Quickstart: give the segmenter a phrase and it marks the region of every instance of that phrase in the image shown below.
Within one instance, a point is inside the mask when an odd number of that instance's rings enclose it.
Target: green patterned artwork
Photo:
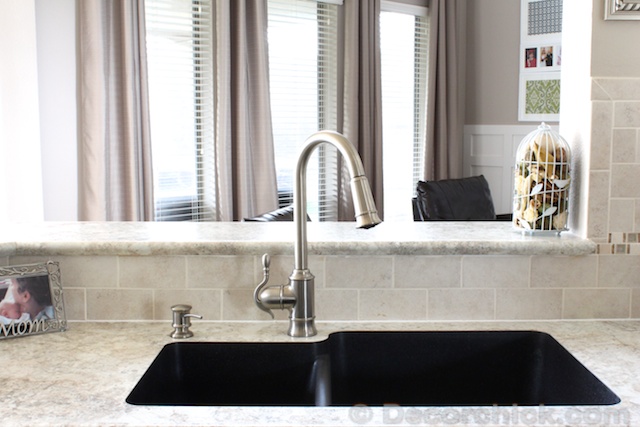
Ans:
[[[525,104],[525,114],[559,114],[560,106],[560,79],[552,79],[550,80],[530,80],[526,81],[526,86],[525,91],[526,95]]]

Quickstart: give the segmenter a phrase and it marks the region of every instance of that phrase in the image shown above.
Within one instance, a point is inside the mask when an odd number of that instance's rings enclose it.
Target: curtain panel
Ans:
[[[379,216],[384,219],[382,151],[382,105],[380,39],[380,24],[379,20],[381,4],[379,0],[344,0],[344,54],[342,106],[343,117],[340,130],[357,149],[362,160],[366,175],[370,183]],[[338,220],[353,221],[354,213],[350,193],[348,172],[342,167],[340,183]]]
[[[462,176],[463,130],[465,115],[464,103],[465,95],[464,75],[465,71],[465,50],[466,0],[431,0],[429,7],[430,20],[429,25],[429,58],[427,116],[424,169],[424,180],[458,178]]]
[[[123,1],[113,0],[77,0],[78,35],[78,90],[79,155],[78,164],[79,219],[86,221],[133,221],[154,220],[153,196],[153,187],[145,46],[144,0]]]
[[[218,220],[226,221],[239,220],[276,209],[278,205],[274,149],[269,90],[269,76],[267,34],[267,0],[217,0],[216,5],[216,83],[216,127],[215,138]]]

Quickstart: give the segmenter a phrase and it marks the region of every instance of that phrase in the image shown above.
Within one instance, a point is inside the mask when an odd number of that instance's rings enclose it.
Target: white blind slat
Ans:
[[[337,61],[337,6],[309,0],[269,0],[269,18],[268,25],[270,72],[270,90],[279,193],[290,194],[293,190],[293,176],[300,147],[309,135],[323,128],[335,128]],[[337,164],[336,155],[328,156],[326,148],[320,148],[313,156],[307,169],[309,214],[313,220],[330,220],[336,217],[337,184],[334,175],[327,171]]]
[[[209,189],[213,178],[207,167],[213,161],[211,149],[206,147],[213,141],[213,81],[212,14],[209,2],[198,0],[145,0],[145,7],[151,126],[151,136],[153,148],[154,190],[156,209],[156,220],[213,220],[213,194]]]

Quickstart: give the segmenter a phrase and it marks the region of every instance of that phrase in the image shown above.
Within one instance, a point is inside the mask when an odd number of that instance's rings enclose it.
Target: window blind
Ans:
[[[290,199],[283,197],[292,194],[297,157],[304,141],[313,133],[322,129],[335,129],[337,124],[337,40],[338,28],[337,15],[339,5],[311,0],[268,0],[268,31],[270,74],[270,89],[278,185],[278,189],[286,204]],[[332,147],[322,144],[310,160],[307,171],[307,199],[309,214],[313,221],[335,220],[337,216],[337,155]]]
[[[422,179],[422,168],[424,152],[424,140],[426,124],[428,23],[425,13],[425,8],[399,8],[395,6],[388,11],[383,9],[380,19],[381,29],[382,100],[383,132],[383,167],[385,171],[384,191],[385,197],[385,221],[412,221],[410,201],[414,195],[418,179]]]
[[[206,167],[213,164],[213,60],[212,11],[210,2],[201,0],[145,0],[145,8],[151,127],[151,136],[153,148],[154,192],[157,221],[214,220],[215,199],[213,190],[215,183],[211,168]]]

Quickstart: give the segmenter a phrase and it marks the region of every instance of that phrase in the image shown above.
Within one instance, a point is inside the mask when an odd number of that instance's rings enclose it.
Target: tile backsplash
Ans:
[[[640,78],[592,78],[592,129],[591,133],[588,232],[587,237],[605,246],[599,249],[599,253],[638,254],[638,234],[640,230]]]
[[[318,319],[339,321],[358,320],[498,320],[626,318],[640,317],[640,255],[622,254],[596,254],[584,256],[502,256],[480,255],[448,256],[310,256],[310,268],[316,277],[316,306]],[[72,320],[171,320],[170,306],[179,302],[193,305],[193,312],[215,321],[269,320],[268,316],[254,306],[252,298],[253,288],[263,278],[259,256],[240,256],[190,255],[186,256],[63,256],[50,258],[60,262],[67,317]],[[284,284],[294,264],[291,256],[273,256],[270,284]],[[44,261],[36,257],[10,257],[12,264]],[[277,318],[286,319],[286,312],[277,312]]]

